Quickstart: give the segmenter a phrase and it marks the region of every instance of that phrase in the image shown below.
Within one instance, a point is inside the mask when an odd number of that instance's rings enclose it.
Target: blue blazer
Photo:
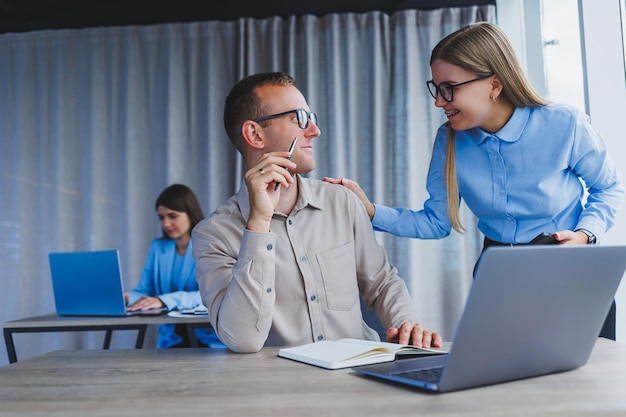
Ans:
[[[172,269],[176,252],[176,241],[159,238],[152,241],[144,267],[137,286],[129,294],[129,306],[143,296],[159,297],[169,311],[174,310],[190,309],[200,306],[202,302],[195,274],[195,261],[192,254],[192,242],[190,241],[184,258],[180,276],[173,276]],[[183,339],[174,332],[174,324],[162,324],[159,328],[158,348],[166,348],[180,343]],[[214,330],[207,334],[207,329],[199,328],[195,330],[197,339],[210,346],[220,342],[215,336]]]

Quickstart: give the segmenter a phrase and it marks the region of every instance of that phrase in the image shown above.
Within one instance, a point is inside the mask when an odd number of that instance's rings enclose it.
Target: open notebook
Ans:
[[[321,341],[298,346],[279,349],[278,356],[329,369],[337,369],[392,361],[401,358],[445,354],[445,351],[438,349],[421,348],[413,346],[393,343],[346,338],[335,341]]]

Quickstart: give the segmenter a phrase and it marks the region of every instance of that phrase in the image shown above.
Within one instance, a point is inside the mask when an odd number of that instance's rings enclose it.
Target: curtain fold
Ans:
[[[471,22],[495,20],[495,6],[477,6],[426,11],[408,10],[389,15],[379,12],[207,22],[32,32],[0,35],[0,141],[0,218],[2,289],[0,293],[0,321],[55,312],[47,257],[49,252],[119,249],[126,288],[131,290],[138,280],[151,240],[161,234],[153,204],[159,192],[172,182],[186,183],[197,193],[206,215],[235,192],[241,183],[243,163],[225,135],[222,120],[223,100],[234,82],[253,72],[283,70],[293,75],[319,119],[322,136],[316,140],[315,156],[319,165],[310,177],[345,176],[357,180],[375,203],[419,209],[427,197],[425,183],[436,129],[444,120],[442,111],[435,108],[424,84],[430,78],[429,51],[443,36]],[[471,214],[462,210],[469,232],[437,241],[423,241],[376,233],[408,285],[425,325],[440,330],[446,339],[451,339],[471,281],[471,271],[482,244]],[[103,334],[16,335],[16,343],[20,359],[58,348],[99,348]],[[113,346],[132,347],[133,333],[114,337]],[[0,349],[0,364],[7,364],[6,352]]]

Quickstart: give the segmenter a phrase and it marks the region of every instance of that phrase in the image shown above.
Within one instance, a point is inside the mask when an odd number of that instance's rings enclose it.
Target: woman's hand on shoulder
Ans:
[[[324,177],[323,181],[334,184],[342,185],[354,192],[357,197],[361,200],[365,207],[369,217],[371,221],[374,217],[375,211],[375,206],[370,201],[365,193],[357,182],[346,178],[340,178]]]

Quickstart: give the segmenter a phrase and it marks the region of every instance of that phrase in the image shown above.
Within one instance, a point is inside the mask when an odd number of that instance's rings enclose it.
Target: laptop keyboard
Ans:
[[[434,367],[421,369],[401,371],[393,373],[392,375],[400,377],[422,381],[435,383],[439,381],[441,377],[443,371],[445,367],[443,366]]]

